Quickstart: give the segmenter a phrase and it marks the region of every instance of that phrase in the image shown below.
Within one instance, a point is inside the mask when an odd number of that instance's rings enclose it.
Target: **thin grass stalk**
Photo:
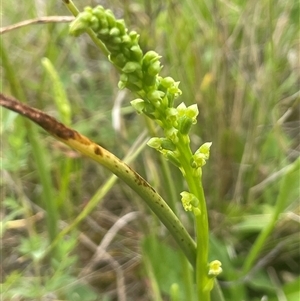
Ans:
[[[33,155],[35,159],[39,177],[41,181],[42,187],[42,198],[46,208],[47,214],[47,228],[49,236],[50,244],[54,240],[57,234],[58,228],[58,215],[57,208],[54,196],[54,187],[53,187],[48,166],[49,166],[46,157],[46,150],[42,146],[37,129],[34,127],[32,127],[30,123],[26,122],[26,128],[28,133],[28,137],[32,148]],[[12,94],[24,101],[26,97],[22,87],[21,83],[15,75],[15,70],[11,64],[4,48],[3,43],[0,43],[0,47],[2,59],[3,67],[6,72],[8,80]],[[53,253],[58,256],[57,252]]]

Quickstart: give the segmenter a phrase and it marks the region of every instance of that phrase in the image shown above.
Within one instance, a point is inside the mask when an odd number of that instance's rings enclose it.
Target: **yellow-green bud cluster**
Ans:
[[[175,98],[181,93],[176,82],[170,77],[163,78],[158,76],[162,68],[160,61],[160,57],[155,51],[149,51],[144,55],[139,45],[139,35],[134,31],[128,32],[123,19],[117,20],[110,9],[104,9],[101,5],[94,8],[86,7],[76,18],[70,25],[70,33],[76,36],[82,34],[86,29],[91,28],[106,47],[110,53],[109,59],[121,72],[119,84],[119,88],[123,89],[125,87],[138,94],[141,98],[137,101],[138,105],[137,112],[144,113],[150,118],[160,120],[162,117],[163,108],[172,107]],[[136,105],[134,100],[133,105]]]
[[[119,88],[127,88],[137,94],[139,98],[135,99],[131,103],[138,113],[143,114],[154,120],[163,128],[164,132],[165,138],[153,138],[148,144],[159,151],[169,160],[174,164],[179,167],[184,175],[185,171],[180,162],[182,160],[181,155],[178,149],[178,143],[183,144],[189,147],[189,132],[191,128],[197,121],[198,109],[196,104],[187,107],[183,102],[175,108],[174,101],[181,93],[179,87],[179,82],[175,82],[173,78],[159,76],[162,66],[160,62],[161,57],[154,51],[149,51],[144,54],[139,45],[139,35],[134,31],[128,32],[123,19],[117,20],[111,10],[105,9],[101,6],[94,7],[96,8],[87,7],[76,18],[70,25],[70,33],[76,36],[82,34],[88,29],[92,29],[105,46],[109,52],[109,59],[116,66],[120,72]],[[200,175],[202,167],[208,158],[210,144],[199,149],[190,159],[191,165],[196,175]]]

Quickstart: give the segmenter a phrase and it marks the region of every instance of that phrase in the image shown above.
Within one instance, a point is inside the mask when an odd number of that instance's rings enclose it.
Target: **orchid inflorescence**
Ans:
[[[80,13],[70,26],[70,33],[76,36],[84,32],[88,28],[92,29],[110,52],[109,59],[117,68],[120,72],[119,88],[127,88],[140,97],[130,102],[139,114],[143,114],[156,121],[164,131],[165,138],[152,137],[148,143],[149,146],[154,148],[160,152],[170,161],[178,167],[185,173],[182,167],[181,156],[178,147],[178,143],[183,143],[189,145],[190,140],[188,135],[192,125],[196,124],[197,120],[198,110],[196,103],[188,107],[183,103],[174,108],[174,100],[183,92],[178,88],[179,82],[174,81],[173,77],[163,77],[159,76],[162,66],[160,62],[161,57],[154,51],[149,51],[144,54],[139,44],[139,35],[134,31],[128,32],[123,19],[116,19],[111,10],[105,9],[100,5],[94,8],[86,7],[84,11]],[[208,159],[210,143],[206,143],[205,146],[200,147],[191,158],[192,167],[199,173],[201,167],[205,164],[205,160]]]
[[[178,83],[171,77],[163,77],[159,75],[162,68],[159,55],[154,51],[143,52],[139,44],[139,35],[134,31],[128,31],[123,20],[117,20],[111,10],[105,9],[101,5],[95,8],[87,7],[83,12],[79,13],[75,20],[70,24],[70,33],[76,36],[88,30],[92,29],[104,48],[109,60],[120,71],[120,79],[118,85],[120,89],[128,88],[138,97],[130,103],[139,114],[143,114],[156,122],[164,130],[164,137],[152,137],[147,144],[161,153],[168,160],[180,169],[187,182],[190,192],[184,190],[181,194],[184,210],[193,212],[195,217],[197,237],[197,264],[196,268],[199,296],[205,300],[209,299],[208,294],[213,286],[213,279],[221,271],[220,264],[211,264],[209,269],[207,265],[208,251],[208,228],[206,204],[201,181],[202,175],[202,169],[209,157],[210,142],[205,143],[193,153],[190,147],[189,133],[193,125],[197,124],[198,109],[196,104],[186,106],[183,102],[175,108],[174,103],[175,99],[182,94]]]

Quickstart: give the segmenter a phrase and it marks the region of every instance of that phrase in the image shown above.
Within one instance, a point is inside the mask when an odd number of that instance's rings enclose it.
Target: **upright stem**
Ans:
[[[205,287],[208,281],[208,250],[209,236],[208,221],[206,203],[203,189],[201,180],[201,176],[194,176],[194,172],[189,161],[192,153],[189,146],[182,141],[178,143],[178,146],[182,155],[181,161],[185,174],[185,178],[189,187],[191,193],[195,195],[198,198],[199,202],[198,208],[200,212],[199,214],[195,214],[196,242],[196,273],[197,295],[199,301],[210,301],[210,290]]]

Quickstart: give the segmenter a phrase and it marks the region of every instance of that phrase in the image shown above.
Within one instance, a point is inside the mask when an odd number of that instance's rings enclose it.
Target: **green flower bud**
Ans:
[[[150,99],[148,100],[152,102],[156,101],[160,101],[163,96],[164,96],[164,92],[158,91],[159,90],[155,90],[153,91],[152,91],[148,93],[147,94],[147,98]]]
[[[139,35],[136,31],[131,31],[129,34],[132,44],[133,45],[138,45]]]
[[[179,119],[178,124],[178,129],[182,135],[188,135],[189,132],[193,124],[193,119],[187,116],[183,116]]]
[[[161,142],[161,147],[166,150],[174,151],[176,150],[176,146],[170,139],[166,138],[160,138],[162,139]]]
[[[93,9],[93,15],[102,23],[100,24],[104,24],[101,22],[105,22],[104,21],[108,24],[105,16],[105,9],[101,6],[100,5],[98,6]],[[106,25],[105,27],[107,27]]]
[[[107,28],[108,28],[108,23],[104,15],[103,15],[101,19],[98,18],[99,23],[99,27],[98,32],[100,29]],[[96,14],[95,16],[97,17]]]
[[[155,137],[154,137],[150,139],[147,143],[148,146],[157,150],[160,150],[161,146],[161,138]]]
[[[150,65],[157,61],[162,57],[160,56],[154,51],[149,51],[144,55],[142,64],[143,66],[143,70],[145,70],[146,71]]]
[[[107,20],[109,27],[109,28],[113,28],[115,25],[116,24],[116,20],[114,15],[112,11],[108,9],[106,10],[105,11],[105,16]]]
[[[122,53],[118,53],[117,55],[111,54],[109,56],[109,60],[119,67],[122,68],[123,68],[127,60],[126,59]],[[128,77],[127,78],[128,80]]]
[[[99,39],[103,39],[104,41],[109,39],[109,29],[107,28],[101,28],[98,32],[98,34],[97,35]]]
[[[116,20],[116,22],[115,26],[119,31],[121,36],[125,35],[127,31],[126,26],[125,28],[125,23],[123,19],[118,19],[120,20]]]
[[[99,28],[99,23],[98,19],[94,16],[92,16],[92,18],[90,20],[90,28],[91,28],[95,31],[97,31]]]
[[[84,12],[86,12],[90,14],[93,14],[93,8],[89,6],[88,6],[84,8]]]
[[[196,117],[198,113],[198,110],[197,105],[194,105],[190,106],[187,108],[184,103],[182,103],[177,107],[178,117],[178,125],[177,127],[182,134],[184,135],[188,135],[192,125],[196,123],[197,121]]]
[[[128,34],[124,34],[122,37],[122,43],[128,45],[126,44],[131,44],[131,39],[129,35]]]
[[[109,31],[110,36],[116,37],[120,35],[120,32],[118,28],[114,27],[110,30],[110,33]]]
[[[137,98],[139,99],[136,99],[130,102],[131,104],[134,108],[139,114],[142,114],[145,107],[145,101],[143,99]]]
[[[132,53],[132,59],[133,57],[136,61],[140,61],[142,59],[143,55],[143,53],[141,49],[138,45],[135,45],[130,48],[130,49]]]
[[[135,62],[130,62],[130,61],[125,64],[125,65],[122,69],[123,72],[126,73],[132,73],[136,71],[141,69],[141,67],[139,63]]]
[[[130,60],[131,54],[130,49],[126,47],[123,47],[122,50],[122,52],[127,59]]]
[[[159,54],[154,51],[151,50],[147,52],[144,57],[144,62],[147,63],[147,62],[150,63],[154,61],[156,61],[160,59],[162,57]]]
[[[114,51],[119,51],[120,49],[120,45],[118,44],[121,44],[122,40],[120,37],[113,37],[110,42],[111,46],[109,47],[116,50]]]
[[[174,84],[175,82],[173,78],[171,77],[164,77],[166,78],[162,78],[160,82],[161,85],[166,88],[171,88]]]
[[[118,83],[118,87],[120,90],[124,90],[122,89],[126,88],[126,82],[120,81]]]
[[[154,62],[148,67],[147,71],[146,71],[148,75],[153,76],[158,75],[162,68],[162,66],[161,66],[159,61],[156,61]]]

